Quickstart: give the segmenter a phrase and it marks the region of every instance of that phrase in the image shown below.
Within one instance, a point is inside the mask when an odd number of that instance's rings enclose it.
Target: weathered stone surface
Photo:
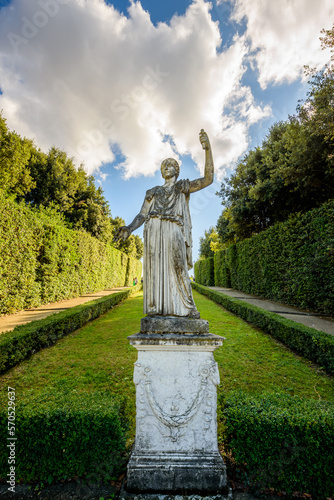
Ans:
[[[156,186],[146,192],[144,201],[139,213],[129,225],[119,228],[115,240],[121,239],[126,240],[133,231],[144,224],[143,280],[144,298],[144,314],[154,315],[199,318],[199,314],[194,303],[188,271],[192,266],[192,229],[189,205],[190,195],[210,185],[214,178],[214,163],[209,139],[203,128],[198,135],[205,153],[204,177],[193,180],[185,179],[177,180],[179,175],[180,167],[176,159],[168,158],[161,163],[161,174],[165,181],[164,186]]]
[[[164,453],[162,452],[153,456],[149,455],[133,453],[129,462],[127,484],[129,489],[133,491],[144,491],[148,492],[155,491],[167,491],[175,493],[193,493],[197,492],[206,493],[228,493],[225,465],[219,453],[205,454],[196,453],[192,454],[187,453]]]
[[[138,359],[135,364],[134,381],[136,388],[136,436],[134,449],[128,465],[128,474],[127,487],[130,492],[181,492],[227,494],[225,465],[219,453],[217,442],[217,433],[216,410],[217,404],[216,387],[219,383],[218,367],[213,357],[213,351],[223,343],[224,338],[210,334],[141,334],[130,336],[130,342],[138,351]]]
[[[119,499],[122,500],[178,500],[233,500],[233,494],[230,488],[227,494],[214,494],[210,495],[188,494],[185,495],[181,494],[176,494],[176,495],[168,493],[169,494],[153,493],[131,493],[127,492],[123,489],[120,493]],[[253,496],[251,500],[256,499]]]
[[[200,350],[204,351],[205,350],[213,351],[217,348],[223,345],[225,338],[217,335],[209,334],[182,334],[160,333],[149,333],[145,334],[139,333],[128,337],[130,344],[139,350],[161,350],[162,346],[166,350],[184,350],[189,351]]]
[[[207,320],[199,319],[193,319],[181,317],[161,316],[148,316],[141,319],[141,333],[165,333],[163,334],[172,333],[194,333],[198,334],[203,333],[209,333],[209,324]]]

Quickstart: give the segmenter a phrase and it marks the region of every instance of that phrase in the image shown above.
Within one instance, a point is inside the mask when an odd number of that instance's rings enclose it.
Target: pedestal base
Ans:
[[[218,450],[216,414],[217,402],[216,387],[219,383],[218,367],[213,357],[213,351],[222,345],[224,338],[208,333],[208,322],[201,319],[161,318],[143,318],[141,325],[142,332],[129,337],[130,342],[138,351],[138,359],[135,364],[134,381],[136,388],[136,435],[134,448],[128,466],[127,491],[132,492],[189,493],[227,495],[226,467]]]
[[[177,493],[218,493],[227,492],[226,485],[226,474],[225,465],[222,458],[219,453],[208,454],[192,453],[194,454],[176,453],[142,454],[134,452],[132,455],[128,465],[128,470],[127,489],[136,492],[145,491],[149,492],[158,491],[163,491]]]
[[[233,500],[234,496],[231,488],[230,487],[227,493],[209,494],[207,495],[203,494],[182,494],[160,493],[129,493],[123,488],[120,492],[119,500]]]

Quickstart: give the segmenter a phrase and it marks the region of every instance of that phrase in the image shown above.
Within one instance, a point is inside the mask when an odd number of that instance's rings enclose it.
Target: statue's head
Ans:
[[[175,159],[171,158],[166,158],[161,164],[161,172],[162,176],[165,180],[166,177],[165,176],[168,171],[173,167],[175,172],[173,175],[176,175],[176,179],[179,176],[180,168],[179,164]]]

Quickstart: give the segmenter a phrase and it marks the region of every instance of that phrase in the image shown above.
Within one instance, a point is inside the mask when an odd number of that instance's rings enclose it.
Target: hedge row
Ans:
[[[294,215],[286,221],[275,225],[257,235],[230,246],[226,249],[216,252],[214,259],[214,285],[219,286],[230,287],[251,294],[298,307],[329,315],[334,315],[334,200],[305,214],[298,214]],[[195,278],[197,282],[204,285],[208,283],[201,273],[197,273],[195,268]],[[205,265],[202,260],[201,266]]]
[[[260,488],[274,488],[280,491],[285,490],[289,496],[295,491],[306,492],[318,499],[332,496],[334,489],[334,454],[334,405],[328,402],[304,399],[283,394],[265,394],[258,397],[239,393],[228,396],[223,413],[226,420],[227,435],[225,445],[231,452],[239,468],[243,469],[247,480]]]
[[[194,268],[195,277],[196,281],[206,286],[210,286],[214,285],[214,260],[211,256],[211,258],[203,259],[200,260],[195,263]]]
[[[232,298],[220,292],[205,287],[196,283],[192,283],[193,288],[221,305],[231,312],[276,338],[292,349],[308,359],[318,364],[330,374],[334,374],[334,336],[297,323],[271,312],[262,309],[251,304],[248,304],[238,299]]]
[[[13,331],[3,333],[0,337],[0,373],[4,372],[40,349],[53,345],[58,339],[79,328],[88,322],[99,317],[141,287],[140,284],[135,287],[116,293],[107,296],[69,309],[56,314],[51,315],[46,318],[15,327]]]
[[[32,210],[24,204],[19,204],[8,198],[0,197],[1,212],[0,227],[0,314],[9,314],[23,309],[78,296],[103,289],[130,285],[136,275],[140,280],[141,272],[141,262],[96,239],[87,233],[68,229],[58,214],[51,210]]]
[[[251,485],[261,488],[269,487],[284,490],[290,495],[295,491],[306,492],[320,498],[330,497],[334,490],[333,464],[334,430],[334,408],[332,403],[305,399],[280,393],[255,396],[237,392],[229,395],[223,403],[223,415],[226,425],[225,450],[230,451],[237,465]],[[61,392],[53,388],[37,396],[20,394],[15,410],[18,442],[15,446],[15,471],[16,481],[49,483],[78,477],[96,483],[110,480],[117,476],[125,464],[126,454],[127,421],[124,415],[124,401],[117,400],[107,393],[78,393],[74,391]],[[10,450],[8,445],[8,407],[4,405],[0,415],[0,480],[8,480]]]
[[[59,392],[59,388],[46,391],[37,397],[27,395],[17,394],[17,404],[15,409],[16,441],[12,451],[15,455],[15,469],[16,483],[20,480],[26,482],[31,481],[49,483],[77,477],[89,479],[93,483],[103,482],[117,477],[125,462],[126,439],[127,423],[124,417],[121,404],[107,393],[95,393]],[[0,414],[0,480],[8,480],[10,451],[8,437],[8,413],[13,407],[2,406]]]

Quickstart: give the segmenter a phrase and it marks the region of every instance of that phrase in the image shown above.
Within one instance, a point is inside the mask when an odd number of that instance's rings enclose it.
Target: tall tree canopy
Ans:
[[[112,227],[109,206],[103,195],[102,187],[96,188],[93,176],[88,176],[81,165],[77,170],[72,160],[62,151],[53,146],[47,154],[35,149],[32,153],[28,163],[29,170],[36,186],[25,195],[26,202],[36,206],[53,206],[64,215],[68,223],[75,229],[83,229],[90,233],[94,236],[105,241],[112,237]]]
[[[120,225],[124,225],[124,221],[118,217],[114,218],[111,217],[109,205],[105,198],[101,187],[96,187],[94,177],[87,175],[82,165],[77,170],[72,159],[56,147],[52,147],[47,154],[36,148],[32,141],[21,137],[14,132],[9,131],[4,117],[0,113],[0,191],[6,196],[12,196],[34,207],[52,207],[58,212],[62,214],[68,226],[74,229],[87,231],[95,237],[104,241],[111,241],[116,231]],[[131,235],[125,244],[115,244],[123,251],[140,259],[143,253],[143,245],[139,236]]]
[[[200,257],[206,258],[214,256],[214,252],[220,247],[218,234],[215,228],[210,226],[209,230],[205,231],[205,232],[204,236],[200,238],[200,246],[199,251]]]
[[[6,121],[0,112],[0,192],[9,195],[14,194],[19,197],[24,195],[36,186],[28,168],[28,163],[33,145],[32,141],[26,139],[22,139],[19,135],[14,132],[9,131]]]
[[[221,242],[225,243],[243,239],[258,233],[275,223],[286,219],[291,213],[307,211],[334,197],[334,77],[333,64],[334,42],[334,25],[331,30],[323,31],[322,43],[324,48],[331,48],[331,63],[318,73],[305,69],[311,74],[310,89],[304,102],[298,105],[296,115],[285,122],[279,122],[272,126],[261,146],[249,151],[238,165],[232,176],[224,181],[218,194],[221,198],[225,208],[217,224],[217,230]]]

